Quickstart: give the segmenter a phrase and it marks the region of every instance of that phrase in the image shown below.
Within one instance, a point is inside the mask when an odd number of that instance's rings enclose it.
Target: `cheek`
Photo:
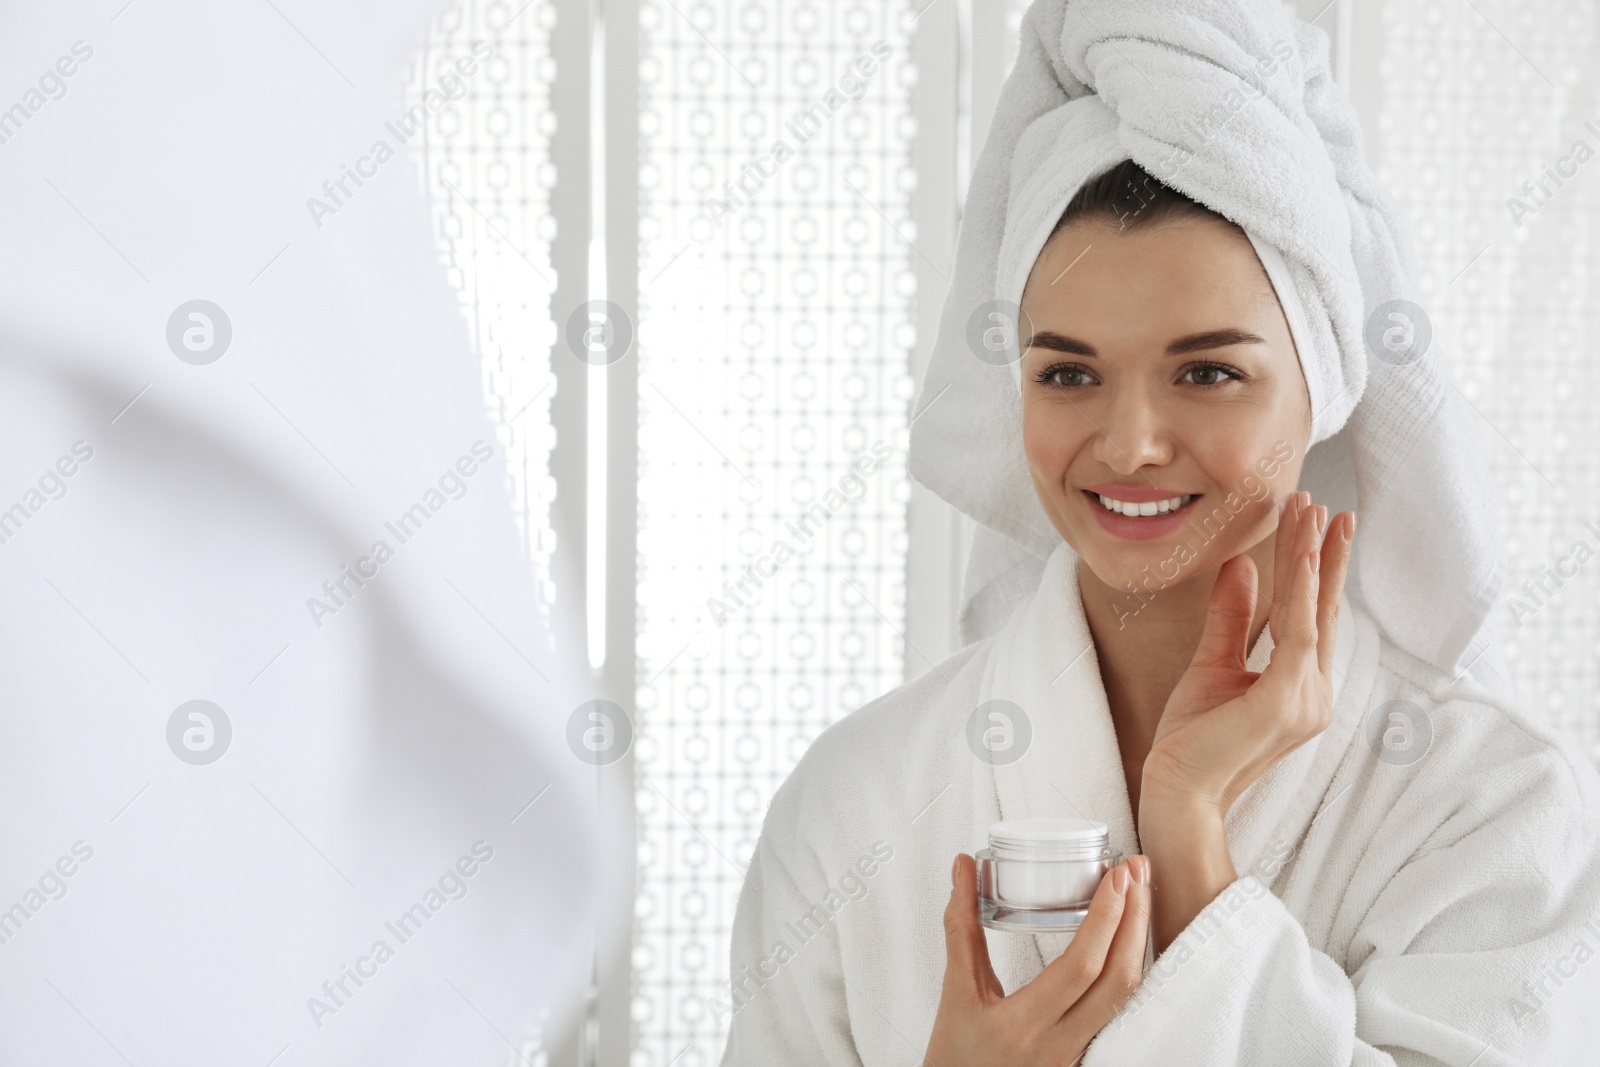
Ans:
[[[1219,538],[1219,546],[1223,549],[1222,558],[1226,558],[1249,548],[1271,534],[1275,528],[1276,505],[1274,499],[1270,497],[1264,500],[1256,501],[1243,498],[1243,507],[1230,523],[1226,536]]]
[[[1210,527],[1222,527],[1214,543],[1207,546],[1206,555],[1224,559],[1255,544],[1273,532],[1281,503],[1298,485],[1300,465],[1300,442],[1285,436],[1251,435],[1247,441],[1218,437],[1206,442],[1194,442],[1195,454],[1205,456],[1204,468],[1215,489],[1204,514],[1212,519]]]
[[[1083,417],[1068,407],[1043,400],[1036,400],[1026,405],[1023,414],[1023,445],[1029,463],[1036,477],[1047,476],[1046,480],[1058,481],[1091,437],[1084,432],[1087,425]]]
[[[1262,419],[1234,418],[1213,420],[1189,435],[1186,444],[1189,454],[1195,458],[1220,494],[1235,493],[1254,504],[1265,498],[1281,497],[1293,491],[1296,486],[1302,442],[1296,427]]]

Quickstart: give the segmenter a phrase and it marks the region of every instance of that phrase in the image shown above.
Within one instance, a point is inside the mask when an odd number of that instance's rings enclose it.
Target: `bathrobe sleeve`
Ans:
[[[721,1067],[782,1067],[786,1065],[828,1065],[832,1067],[863,1067],[851,1034],[837,925],[830,921],[806,922],[806,917],[825,915],[826,880],[820,860],[803,847],[788,847],[800,837],[785,831],[780,792],[758,842],[735,912],[731,946],[730,986],[727,997],[712,999],[710,1010],[716,1024],[729,1032]],[[789,862],[801,868],[813,893],[804,891]],[[798,855],[779,855],[785,849]]]
[[[1593,793],[1580,787],[1524,791],[1522,800],[1504,805],[1476,801],[1463,790],[1453,813],[1383,885],[1348,941],[1351,972],[1311,944],[1300,922],[1254,873],[1238,879],[1203,910],[1149,969],[1135,996],[1091,1044],[1084,1067],[1130,1067],[1170,1063],[1180,1050],[1185,1063],[1271,1067],[1290,1065],[1451,1065],[1457,1067],[1593,1064],[1596,1051],[1592,1006],[1600,1000],[1600,869]],[[1318,885],[1319,893],[1342,893],[1364,874],[1358,869]]]

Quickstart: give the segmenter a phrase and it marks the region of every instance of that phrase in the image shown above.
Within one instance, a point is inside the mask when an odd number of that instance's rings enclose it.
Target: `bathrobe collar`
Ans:
[[[1063,543],[1050,556],[1039,588],[996,635],[984,671],[980,709],[973,721],[986,724],[997,709],[1010,721],[1013,747],[980,764],[974,779],[976,848],[985,847],[989,823],[1002,819],[1069,817],[1095,819],[1108,825],[1111,845],[1127,856],[1140,850],[1115,731],[1081,599],[1074,553]],[[1278,870],[1276,847],[1299,839],[1361,718],[1362,694],[1343,692],[1354,654],[1356,624],[1348,597],[1343,601],[1335,651],[1334,720],[1330,727],[1271,767],[1236,800],[1225,819],[1224,830],[1233,863],[1241,876],[1256,872],[1269,887]],[[1024,952],[1012,965],[1032,972],[1062,951],[1069,937],[1049,934],[1003,941],[1012,948],[1034,940],[1039,954]],[[1247,658],[1247,668],[1258,672],[1267,666],[1273,643],[1265,627]],[[1022,756],[1004,761],[1020,749]]]

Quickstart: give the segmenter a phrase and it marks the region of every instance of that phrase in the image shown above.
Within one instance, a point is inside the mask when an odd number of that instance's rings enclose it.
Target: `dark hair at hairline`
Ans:
[[[1121,162],[1086,183],[1078,189],[1051,231],[1050,238],[1073,222],[1090,219],[1117,223],[1119,229],[1149,228],[1163,223],[1187,220],[1217,222],[1243,233],[1235,224],[1195,200],[1158,180],[1130,158]]]
[[[1242,227],[1181,192],[1161,182],[1130,158],[1121,162],[1081,186],[1072,198],[1046,240],[1046,244],[1073,222],[1095,220],[1116,224],[1119,231],[1151,228],[1164,224],[1188,221],[1217,223],[1239,239],[1249,244],[1249,238]],[[1277,294],[1263,265],[1257,272],[1264,294],[1277,301]]]

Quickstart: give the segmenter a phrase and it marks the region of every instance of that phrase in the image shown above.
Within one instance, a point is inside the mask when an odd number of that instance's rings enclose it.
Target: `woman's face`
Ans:
[[[1263,268],[1243,232],[1211,220],[1183,220],[1130,231],[1097,220],[1074,223],[1055,235],[1038,258],[1024,290],[1020,334],[1024,444],[1036,493],[1056,529],[1101,582],[1144,600],[1161,588],[1212,573],[1226,560],[1258,544],[1274,530],[1282,500],[1296,489],[1311,422],[1307,390],[1285,318]]]

